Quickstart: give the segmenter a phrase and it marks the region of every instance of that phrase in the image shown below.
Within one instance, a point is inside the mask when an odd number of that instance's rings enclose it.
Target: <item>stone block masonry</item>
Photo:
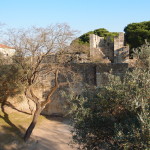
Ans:
[[[108,78],[106,74],[107,73],[113,74],[113,75],[121,77],[119,78],[123,78],[123,77],[128,68],[128,64],[126,63],[112,63],[108,64],[98,64],[96,67],[96,86],[99,86],[100,87],[104,85],[108,84]]]
[[[70,64],[69,63],[70,68],[81,77],[78,81],[78,83],[70,89],[70,88],[66,86],[58,89],[56,93],[54,94],[52,98],[54,101],[50,104],[48,104],[43,112],[43,114],[49,115],[56,114],[64,115],[66,111],[65,110],[65,105],[67,105],[67,102],[65,98],[60,95],[62,94],[60,94],[62,90],[69,94],[71,93],[70,90],[74,90],[73,91],[75,95],[79,95],[85,90],[86,86],[93,87],[95,86],[100,87],[106,84],[108,84],[108,79],[105,73],[111,73],[122,78],[128,68],[128,64],[126,63],[115,64],[109,63],[110,64],[98,63],[82,63],[80,64],[74,63]],[[60,80],[65,82],[65,79],[61,78],[63,79],[58,79]]]
[[[61,86],[60,86],[51,98],[53,100],[52,103],[48,104],[45,108],[42,113],[46,115],[51,115],[55,114],[60,115],[65,115],[66,111],[66,106],[68,106],[68,103],[66,99],[67,98],[62,95],[62,92],[65,92],[67,95],[72,94],[72,90],[75,95],[80,95],[85,90],[87,86],[91,88],[96,87],[94,86],[100,87],[106,84],[108,84],[108,79],[105,73],[111,73],[115,75],[119,76],[122,78],[128,68],[128,64],[122,63],[118,64],[112,63],[103,64],[105,63],[71,63],[67,64],[64,64],[67,69],[68,65],[70,70],[71,69],[75,74],[79,75],[80,78],[76,76],[73,77],[75,78],[77,77],[77,81],[75,84],[71,84],[71,87],[67,85]],[[48,75],[41,78],[42,81],[44,85],[44,87],[39,86],[38,88],[34,89],[34,93],[36,93],[42,100],[42,97],[46,96],[47,93],[51,88],[54,83],[54,74],[48,74]],[[14,106],[20,110],[25,111],[29,110],[28,102],[25,97],[26,96],[21,95],[21,101],[13,104]],[[59,74],[59,78],[58,79],[60,83],[65,83],[67,74],[68,74],[69,78],[71,74],[68,73],[64,76],[61,71]],[[35,107],[31,100],[30,104],[33,110]],[[10,101],[11,103],[11,98]]]
[[[124,33],[122,32],[117,33],[120,34],[116,37],[114,37],[114,51],[116,51],[116,50],[121,48],[124,47]]]
[[[105,37],[100,37],[96,35],[92,34],[90,36],[90,55],[91,61],[95,62],[108,63],[124,63],[128,61],[129,57],[129,47],[125,45],[124,33],[123,32],[119,32],[117,37],[114,37],[114,39],[112,42],[109,37],[105,39],[103,38]]]

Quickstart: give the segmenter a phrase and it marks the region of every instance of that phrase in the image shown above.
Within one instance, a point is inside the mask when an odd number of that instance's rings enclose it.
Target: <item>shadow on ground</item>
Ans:
[[[66,118],[58,116],[43,116],[46,118],[40,125],[35,128],[32,135],[30,139],[27,143],[24,142],[22,138],[24,133],[25,133],[25,128],[14,121],[10,116],[11,115],[6,112],[5,107],[1,107],[2,110],[0,114],[0,119],[2,119],[4,124],[0,126],[1,131],[0,134],[0,150],[74,150],[67,144],[70,142],[71,136],[69,122],[68,118]],[[22,118],[24,121],[25,122],[25,118]]]
[[[49,115],[51,116],[47,115],[43,115],[46,119],[50,121],[54,121],[60,123],[67,124],[65,125],[70,125],[71,123],[70,119],[68,118],[70,117],[65,117],[57,115],[53,114],[55,115]]]
[[[1,106],[1,110],[0,119],[2,119],[4,123],[5,124],[0,126],[1,131],[0,134],[0,150],[5,150],[7,146],[8,148],[9,146],[9,145],[16,142],[17,141],[18,143],[23,142],[22,137],[25,131],[25,128],[22,126],[16,126],[11,120],[8,113],[5,111],[5,107],[3,106]]]

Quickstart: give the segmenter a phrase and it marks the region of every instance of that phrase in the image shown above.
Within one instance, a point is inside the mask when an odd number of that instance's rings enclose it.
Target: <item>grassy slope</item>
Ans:
[[[29,125],[32,119],[32,116],[27,114],[15,111],[10,111],[8,108],[5,112],[5,114],[0,110],[0,150],[1,150],[1,148],[6,149],[3,147],[6,147],[11,144],[13,143],[22,144],[23,142],[22,138],[24,134],[26,129]],[[44,117],[42,116],[40,116],[39,119],[37,126],[41,125],[40,124],[44,119]]]

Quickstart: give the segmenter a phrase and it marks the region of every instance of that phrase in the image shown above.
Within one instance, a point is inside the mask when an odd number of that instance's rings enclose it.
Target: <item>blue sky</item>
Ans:
[[[73,29],[81,31],[81,34],[98,28],[105,28],[111,31],[121,32],[127,24],[135,22],[150,21],[150,0],[0,0],[0,23],[4,23],[10,27],[20,28],[23,27],[29,27],[33,25],[45,27],[48,25],[58,23],[66,23],[70,25]]]

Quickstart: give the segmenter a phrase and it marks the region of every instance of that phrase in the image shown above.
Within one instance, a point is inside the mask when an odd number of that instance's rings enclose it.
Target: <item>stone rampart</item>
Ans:
[[[128,64],[126,63],[115,64],[109,63],[111,64],[95,63],[85,63],[79,64],[73,63],[75,64],[69,64],[74,72],[80,75],[81,78],[80,78],[78,82],[74,87],[70,89],[68,86],[59,88],[55,94],[53,95],[52,99],[54,99],[54,101],[50,104],[48,104],[43,112],[43,114],[49,115],[54,114],[61,114],[61,115],[65,114],[65,105],[67,105],[67,101],[60,94],[62,90],[66,92],[68,94],[70,94],[70,90],[73,90],[74,94],[78,95],[79,94],[84,90],[86,86],[94,87],[95,86],[102,86],[108,83],[108,79],[105,73],[111,73],[118,76],[123,77],[123,76],[128,68]]]
[[[74,82],[76,82],[76,84],[71,84],[71,86],[66,85],[62,86],[61,85],[53,95],[51,99],[53,100],[52,103],[48,104],[42,113],[46,115],[51,115],[55,114],[60,115],[64,115],[66,112],[66,108],[65,108],[68,104],[65,97],[61,93],[64,92],[68,95],[73,92],[75,95],[79,95],[84,90],[86,86],[90,86],[91,88],[95,86],[102,86],[108,82],[108,78],[105,75],[106,72],[109,73],[111,72],[113,74],[122,77],[125,73],[128,67],[128,64],[124,64],[120,63],[121,64],[116,64],[108,63],[110,64],[96,63],[79,63],[81,64],[75,63],[69,63],[71,64],[66,64],[63,66],[67,68],[69,67],[77,76],[73,77],[78,79]],[[45,86],[45,88],[38,87],[38,89],[35,89],[34,92],[35,93],[42,98],[50,89],[53,84],[54,84],[53,79],[54,81],[54,74],[49,74],[49,76],[42,76],[41,79],[43,82]],[[23,96],[20,95],[20,101],[16,100],[16,102],[13,100],[14,101],[13,106],[22,111],[29,111],[29,107],[28,103],[30,103],[31,110],[35,108],[33,102],[29,101]],[[59,76],[59,82],[64,83],[66,82],[66,79],[64,75],[60,71]],[[68,76],[72,75],[71,74],[70,75],[68,71]],[[68,80],[72,80],[71,78]],[[10,101],[11,103],[11,98]]]
[[[110,37],[107,37],[105,40],[104,37],[100,37],[96,35],[92,34],[90,36],[90,57],[93,62],[98,62],[105,63],[106,58],[108,60],[110,60],[106,62],[109,63],[124,63],[128,61],[129,57],[129,47],[125,45],[124,33],[119,31],[118,36],[114,37],[114,40],[111,40]]]

